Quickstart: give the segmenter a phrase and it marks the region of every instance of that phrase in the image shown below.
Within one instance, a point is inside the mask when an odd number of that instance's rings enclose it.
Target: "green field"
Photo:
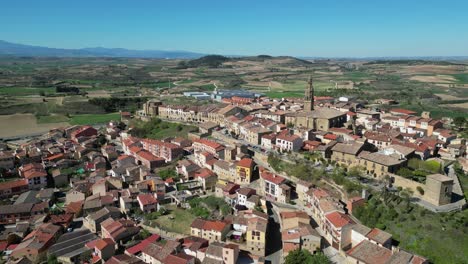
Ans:
[[[0,89],[0,95],[17,96],[40,95],[43,94],[54,94],[56,91],[54,87],[41,88],[25,87],[3,87],[1,88]]]
[[[188,235],[190,235],[190,226],[196,217],[192,214],[191,214],[189,210],[182,209],[172,205],[166,206],[166,208],[170,213],[166,215],[158,217],[154,222],[157,223],[158,226],[167,231],[172,232]]]
[[[43,116],[37,116],[37,123],[41,124],[48,123],[54,123],[65,122],[69,122],[70,120],[71,119],[66,116],[62,115],[58,115],[54,114],[55,115]]]
[[[177,123],[163,121],[160,119],[156,118],[146,122],[135,120],[131,123],[134,127],[132,131],[132,135],[139,137],[149,138],[154,139],[162,139],[168,137],[185,137],[186,139],[188,133],[193,131],[197,131],[199,129],[194,126],[185,125]]]
[[[120,113],[111,113],[109,114],[89,114],[77,115],[71,116],[69,123],[72,125],[91,125],[95,124],[106,123],[113,120],[118,121],[120,120]]]
[[[456,74],[452,75],[457,79],[458,82],[463,83],[468,83],[468,74],[466,73],[462,73],[464,74]]]
[[[274,92],[266,92],[265,95],[271,98],[299,98],[304,96],[304,92],[298,92],[300,91],[294,92],[286,92],[276,91]]]

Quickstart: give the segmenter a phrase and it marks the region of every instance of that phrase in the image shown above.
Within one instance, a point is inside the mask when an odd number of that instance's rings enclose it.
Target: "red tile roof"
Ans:
[[[139,243],[138,244],[127,249],[125,251],[132,255],[138,254],[140,252],[149,244],[160,240],[161,238],[158,234],[154,234]]]
[[[19,187],[26,187],[28,186],[28,182],[24,179],[19,179],[21,180],[8,181],[0,183],[0,190],[8,190]]]
[[[112,239],[108,238],[104,238],[97,241],[95,246],[98,250],[102,250],[107,247],[115,245],[114,241]]]
[[[306,212],[300,211],[294,211],[292,212],[281,212],[280,215],[282,219],[295,218],[295,217],[306,218],[308,219],[309,217]]]
[[[227,223],[220,221],[205,221],[204,226],[203,224],[203,229],[206,230],[212,230],[220,232],[226,227]]]
[[[220,151],[226,148],[222,145],[216,142],[210,140],[204,139],[197,139],[193,141],[196,142],[207,146],[216,150],[216,151]]]
[[[317,199],[321,199],[325,197],[329,197],[330,196],[329,193],[322,189],[314,189],[313,192],[312,192],[315,197],[317,197]]]
[[[353,222],[349,216],[339,212],[334,212],[330,213],[325,216],[327,219],[334,227],[339,228],[340,228],[348,224],[353,223]]]
[[[146,205],[157,204],[158,202],[156,198],[151,194],[139,194],[137,197],[141,204],[145,206]]]
[[[84,202],[85,201],[78,201],[76,202],[71,202],[67,205],[66,209],[66,213],[71,213],[75,214],[79,213],[82,209]]]
[[[285,181],[285,178],[282,177],[265,170],[266,171],[261,172],[261,177],[265,180],[273,183],[277,185],[280,184]]]
[[[408,115],[413,115],[418,113],[415,112],[410,110],[398,108],[393,108],[395,109],[391,109],[390,112],[392,112]]]
[[[51,161],[59,159],[64,158],[64,154],[63,153],[59,153],[54,155],[53,155],[46,158],[46,160]]]
[[[159,157],[158,157],[149,152],[145,150],[142,150],[138,152],[137,151],[136,155],[143,159],[144,159],[151,162],[156,161],[163,161],[166,159]]]
[[[173,149],[178,149],[181,148],[177,145],[172,143],[164,142],[159,140],[147,139],[143,139],[142,142],[147,144],[154,145],[162,146],[166,148]]]
[[[337,135],[333,134],[326,134],[324,137],[324,139],[332,140],[336,140],[338,137]]]
[[[243,167],[250,168],[254,166],[254,161],[252,159],[248,158],[244,158],[240,160],[237,164],[237,166],[239,166]]]
[[[283,251],[285,252],[289,252],[293,251],[297,249],[299,249],[300,245],[295,243],[289,243],[285,242],[287,243],[283,243]]]
[[[294,134],[292,135],[288,133],[281,133],[277,136],[277,140],[278,139],[286,141],[291,142],[300,138],[300,136]]]
[[[168,255],[162,262],[162,263],[167,264],[184,264],[191,263],[194,258],[194,257],[188,255],[182,252],[176,255]]]
[[[32,169],[24,172],[24,176],[26,179],[30,179],[38,177],[47,177],[47,172],[44,170],[43,169],[41,170]]]
[[[206,168],[202,168],[202,169],[197,170],[194,175],[194,178],[200,177],[201,178],[206,178],[216,176],[216,174],[210,170]]]

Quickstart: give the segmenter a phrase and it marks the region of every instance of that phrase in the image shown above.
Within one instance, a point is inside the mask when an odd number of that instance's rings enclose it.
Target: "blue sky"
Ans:
[[[398,0],[320,0],[290,0],[276,1],[252,0],[248,1],[240,0],[93,0],[1,0],[0,8],[0,39],[19,43],[61,48],[104,47],[114,47],[134,49],[184,50],[214,54],[239,55],[254,55],[259,54],[330,57],[400,56],[437,56],[468,55],[468,1]]]

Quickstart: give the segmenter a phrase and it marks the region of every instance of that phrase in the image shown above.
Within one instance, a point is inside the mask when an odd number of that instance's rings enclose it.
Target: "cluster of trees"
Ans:
[[[159,211],[150,213],[144,214],[145,219],[148,220],[154,220],[161,216],[166,215],[168,213],[166,209],[161,207]]]
[[[90,104],[102,107],[107,113],[116,112],[120,110],[125,111],[135,111],[141,108],[141,106],[149,99],[146,97],[113,97],[109,98],[92,98],[88,100]]]
[[[56,92],[59,93],[77,94],[81,93],[80,92],[80,89],[76,87],[62,86],[57,86],[56,88]]]
[[[425,161],[415,158],[408,160],[408,167],[404,167],[399,169],[396,173],[397,175],[419,182],[424,183],[427,175],[437,173],[443,173],[443,168],[442,164],[441,164],[436,161]]]
[[[311,254],[309,251],[302,249],[303,250],[297,249],[296,250],[289,252],[285,259],[285,264],[330,264],[332,263],[324,254],[320,252],[315,254]]]
[[[396,221],[405,221],[408,217],[412,220],[416,220],[416,217],[413,212],[415,206],[410,203],[411,194],[406,190],[402,190],[397,194],[396,194],[385,191],[377,195],[371,196],[365,205],[357,208],[353,210],[353,215],[359,219],[364,225],[371,227],[376,227],[385,230],[388,223]]]
[[[357,182],[350,179],[348,178],[350,177],[354,177],[349,174],[348,174],[341,168],[338,167],[329,175],[334,182],[339,185],[342,186],[347,193],[357,193],[362,191],[362,185]],[[353,172],[355,171],[350,169],[351,173],[353,173],[353,175],[357,174],[361,175],[361,172]]]
[[[216,68],[220,66],[225,62],[229,61],[230,59],[226,57],[219,55],[209,55],[200,58],[188,61],[182,61],[178,64],[178,68],[181,69],[192,68],[203,67]]]
[[[206,219],[211,216],[213,212],[220,211],[221,215],[225,216],[231,213],[231,208],[224,200],[224,199],[213,196],[209,196],[201,198],[195,198],[189,201],[189,204],[191,208],[191,213],[198,217]]]
[[[322,177],[326,177],[332,179],[337,184],[343,186],[346,192],[351,193],[357,193],[362,191],[363,186],[359,183],[349,178],[359,178],[363,176],[363,172],[361,167],[353,167],[349,169],[347,173],[341,168],[337,167],[332,173],[328,173],[321,167],[315,167],[313,163],[309,160],[312,156],[306,156],[307,159],[297,159],[293,165],[283,160],[279,157],[271,153],[268,157],[268,163],[276,172],[283,172],[290,176],[311,182],[317,182]]]
[[[464,129],[467,124],[468,123],[466,118],[461,116],[460,116],[453,118],[453,123],[456,128],[460,130]]]
[[[169,169],[163,169],[158,171],[158,176],[165,180],[169,178],[178,178],[178,175],[176,171],[172,168],[167,168]]]

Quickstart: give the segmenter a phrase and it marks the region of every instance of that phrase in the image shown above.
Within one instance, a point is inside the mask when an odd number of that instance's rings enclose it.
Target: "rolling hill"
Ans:
[[[99,47],[93,48],[71,49],[52,48],[46,47],[18,44],[0,40],[0,56],[20,56],[43,57],[116,57],[139,58],[150,58],[189,59],[202,57],[204,54],[185,51],[174,51],[152,50],[134,50],[119,48],[105,48]]]

